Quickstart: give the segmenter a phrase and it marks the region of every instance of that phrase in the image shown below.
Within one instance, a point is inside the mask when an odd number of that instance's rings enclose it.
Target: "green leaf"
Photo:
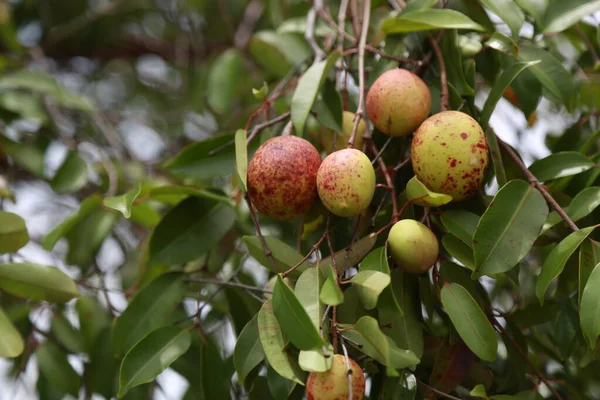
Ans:
[[[0,211],[0,254],[10,253],[15,252],[27,244],[29,240],[29,237],[25,222],[21,217],[13,213],[4,211]]]
[[[119,376],[119,391],[117,397],[122,398],[131,389],[136,386],[154,381],[156,377],[166,369],[178,358],[187,351],[191,343],[191,336],[188,331],[175,327],[163,327],[152,332],[135,345],[125,356],[122,361]]]
[[[407,2],[406,6],[401,10],[401,12],[406,13],[408,13],[412,11],[423,9],[429,9],[436,5],[437,1],[438,0],[412,0]]]
[[[483,5],[491,11],[498,15],[510,28],[514,37],[518,36],[519,32],[525,21],[525,15],[519,6],[512,0],[482,0]]]
[[[582,331],[587,340],[591,350],[595,349],[597,340],[600,335],[600,263],[595,266],[595,267],[588,279],[584,289],[581,301],[580,314],[580,322]]]
[[[35,354],[39,367],[40,373],[44,375],[50,383],[58,389],[77,398],[81,383],[81,378],[72,367],[67,358],[67,354],[61,350],[58,346],[50,342],[46,342],[36,348]]]
[[[455,236],[471,248],[473,245],[473,237],[480,219],[478,215],[465,210],[447,210],[441,216],[441,221],[447,231]]]
[[[258,320],[258,314],[255,314],[254,316],[242,330],[236,342],[233,355],[233,362],[238,375],[238,379],[241,385],[242,384],[251,371],[264,360],[265,356],[259,337]]]
[[[242,184],[242,189],[245,193],[247,185],[248,154],[246,140],[246,130],[240,129],[235,133],[235,142],[236,164],[236,168],[238,176]]]
[[[57,268],[30,263],[9,263],[7,264],[0,264],[0,289],[16,296],[36,301],[45,301],[61,303],[66,302],[80,295],[73,281],[70,277]]]
[[[454,326],[465,343],[478,357],[486,361],[495,361],[498,345],[495,332],[485,314],[467,290],[457,283],[444,284],[441,293],[441,301],[449,316]]]
[[[279,78],[283,78],[293,66],[305,60],[310,54],[310,50],[307,44],[301,36],[293,33],[283,33],[271,31],[262,31],[256,33],[252,36],[248,45],[248,51],[252,58],[269,73]]]
[[[13,159],[15,163],[21,166],[28,171],[40,178],[44,178],[44,165],[45,151],[38,147],[26,144],[15,142],[3,136],[0,136],[0,145],[4,153]]]
[[[574,97],[575,91],[572,78],[570,74],[556,57],[550,53],[533,45],[521,44],[518,58],[523,61],[529,62],[541,60],[541,62],[528,68],[555,99],[552,99],[566,105],[567,109],[571,109],[571,104]]]
[[[283,272],[294,266],[303,259],[303,256],[290,246],[273,236],[264,236],[265,241],[275,262],[277,270],[272,272],[279,273]],[[247,247],[250,255],[258,261],[262,265],[269,269],[273,268],[270,261],[266,256],[258,236],[243,236],[242,240]],[[307,261],[290,273],[290,277],[297,278],[310,266]]]
[[[492,275],[510,270],[527,255],[540,232],[544,222],[548,215],[548,207],[541,193],[526,182],[521,180],[513,180],[499,190],[480,220],[473,238],[476,270],[480,274]]]
[[[478,303],[482,307],[486,307],[486,305],[490,303],[489,299],[485,296],[485,291],[478,281],[471,278],[471,272],[470,270],[451,262],[445,261],[439,267],[439,275],[448,282],[459,284],[465,288],[469,293]]]
[[[267,82],[263,80],[263,84],[260,89],[258,89],[252,88],[252,92],[255,98],[259,100],[264,100],[267,96],[269,92],[269,88]]]
[[[581,244],[579,256],[578,287],[578,304],[581,304],[582,295],[590,275],[600,261],[600,243],[592,240],[586,240]]]
[[[67,318],[62,313],[56,313],[52,318],[51,327],[51,331],[53,335],[61,345],[71,353],[80,353],[84,351],[83,338],[80,331],[74,328]]]
[[[277,34],[289,33],[304,34],[306,31],[306,17],[302,16],[303,17],[296,17],[287,19],[280,24],[277,28]],[[316,37],[322,37],[330,35],[335,32],[323,21],[319,19],[315,24],[314,33]]]
[[[151,237],[149,245],[149,257],[152,263],[178,264],[197,259],[216,246],[233,225],[236,218],[236,213],[230,206],[221,202],[198,197],[191,197],[186,199],[169,211],[155,229]]]
[[[485,43],[485,46],[489,47],[503,53],[509,54],[516,57],[518,55],[519,49],[517,43],[510,37],[502,33],[498,32],[494,32],[490,37]]]
[[[278,275],[273,292],[272,300],[274,313],[278,321],[284,335],[300,350],[310,350],[314,348],[325,344],[313,322],[308,315],[301,304],[292,291],[283,281]]]
[[[446,194],[436,193],[429,190],[416,176],[410,179],[406,186],[406,192],[407,200],[412,202],[412,203],[420,206],[437,207],[447,204],[452,201],[452,197]]]
[[[442,239],[442,244],[444,248],[450,255],[452,257],[471,270],[475,270],[475,263],[473,251],[471,247],[455,236],[451,234],[446,234]]]
[[[103,203],[105,206],[115,210],[121,212],[125,218],[129,219],[131,216],[131,211],[135,200],[137,199],[141,192],[141,185],[138,183],[135,188],[131,189],[126,193],[122,195],[118,196],[108,197],[103,200]]]
[[[549,287],[552,280],[559,276],[563,270],[566,263],[570,257],[587,237],[596,227],[592,226],[574,232],[561,241],[556,247],[554,247],[543,263],[542,268],[537,280],[535,290],[540,303],[543,304],[546,292]]]
[[[316,268],[309,268],[299,277],[294,288],[294,292],[296,297],[306,312],[316,329],[319,330],[321,320],[324,310],[319,298],[319,293],[322,285],[321,272]]]
[[[583,190],[576,195],[571,202],[568,207],[564,207],[564,210],[569,217],[575,222],[585,217],[593,212],[600,204],[600,187],[590,187]],[[555,211],[552,211],[549,215],[543,227],[542,232],[543,233],[557,224],[563,221],[559,214]]]
[[[352,284],[356,286],[360,297],[366,309],[372,309],[376,307],[380,295],[385,288],[389,286],[391,280],[389,275],[378,271],[368,270],[364,271],[361,271],[352,277]]]
[[[280,326],[273,312],[273,307],[272,300],[268,299],[262,306],[258,314],[258,326],[259,338],[265,354],[270,366],[280,375],[285,378],[303,385],[303,376],[302,372],[284,348],[286,346]]]
[[[335,82],[331,80],[326,79],[323,84],[320,98],[317,98],[313,108],[316,113],[316,118],[321,124],[338,133],[343,131],[343,106],[340,94],[336,89]]]
[[[18,330],[14,326],[11,321],[0,306],[0,357],[7,358],[13,358],[18,356],[24,351],[24,342]]]
[[[310,350],[304,350],[300,351],[298,359],[299,365],[302,370],[310,372],[324,372],[330,370],[333,363],[333,355],[334,353],[332,344],[327,344],[327,347],[323,346]],[[324,355],[327,354],[327,357]]]
[[[600,1],[596,0],[571,0],[567,1],[555,1],[547,8],[542,21],[540,21],[542,26],[544,26],[543,33],[552,33],[564,31],[581,20],[584,17],[595,13],[600,10]]]
[[[535,21],[542,21],[545,12],[548,7],[549,0],[514,0],[519,6],[533,17]]]
[[[99,195],[93,195],[82,201],[77,212],[76,212],[67,218],[57,226],[42,239],[42,247],[48,251],[52,250],[58,241],[58,240],[66,235],[81,221],[90,214],[93,210],[98,208],[101,203],[101,199]]]
[[[363,260],[360,265],[360,271],[364,272],[367,271],[377,271],[382,273],[391,277],[390,269],[388,261],[387,246],[382,246],[370,252]],[[393,288],[391,281],[390,284],[385,288],[383,290],[379,297],[377,304],[379,309],[388,309],[402,316],[403,311]],[[357,288],[357,291],[360,295],[361,290]]]
[[[60,194],[67,193],[71,193],[79,190],[87,183],[88,175],[88,168],[86,163],[79,155],[77,151],[69,151],[64,161],[61,165],[52,179],[50,183],[55,192]]]
[[[468,65],[469,61],[463,61],[463,52],[459,46],[458,34],[456,30],[452,30],[445,33],[440,42],[440,48],[445,62],[448,81],[450,85],[455,87],[458,92],[461,96],[474,96],[475,93],[474,86],[475,71],[473,71],[471,80],[468,71]]]
[[[387,34],[413,32],[440,29],[465,29],[482,31],[484,28],[465,15],[457,11],[446,9],[422,9],[406,13],[402,13],[395,17],[388,18],[383,20],[380,27],[381,31]]]
[[[160,276],[138,291],[125,310],[117,319],[114,325],[113,334],[115,352],[118,356],[127,353],[135,344],[152,331],[162,326],[166,325],[175,306],[184,298],[185,290],[180,273],[168,273]]]
[[[320,301],[327,305],[336,306],[344,302],[344,295],[336,282],[335,272],[331,264],[328,269],[328,276],[321,290],[319,298],[320,298]]]
[[[348,247],[339,251],[334,254],[338,271],[345,271],[359,263],[371,250],[374,246],[377,240],[377,235],[373,233],[360,239]],[[317,264],[323,273],[327,273],[328,266],[332,265],[333,258],[331,255],[321,260],[320,260],[313,264]]]
[[[75,225],[66,235],[69,245],[69,249],[66,259],[67,263],[71,265],[77,265],[84,268],[95,262],[95,257],[105,239],[109,235],[118,219],[119,215],[112,210],[101,208],[97,208],[93,210]]]
[[[318,93],[325,80],[327,75],[339,57],[339,52],[332,52],[327,59],[314,64],[302,75],[298,82],[292,98],[291,111],[291,119],[298,136],[302,136],[304,132],[304,128],[306,121],[316,99]]]
[[[594,163],[582,154],[574,151],[572,152],[561,152],[555,153],[533,163],[529,168],[530,172],[540,181],[545,181],[573,175],[586,171],[594,167]]]
[[[88,353],[94,348],[98,336],[110,325],[111,320],[108,314],[101,304],[95,298],[89,297],[81,297],[77,299],[75,306],[78,316],[81,333],[83,337],[84,346]]]
[[[230,48],[219,55],[212,64],[208,76],[207,99],[210,106],[213,110],[220,114],[224,114],[232,110],[235,101],[241,95],[240,91],[240,87],[246,82],[245,78],[247,74],[242,54],[235,48]]]

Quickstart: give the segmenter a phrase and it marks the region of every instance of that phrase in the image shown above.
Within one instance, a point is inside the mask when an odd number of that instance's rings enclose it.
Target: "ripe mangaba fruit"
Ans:
[[[349,399],[349,393],[348,370],[344,356],[340,354],[335,354],[332,366],[330,370],[322,373],[312,372],[309,376],[306,385],[307,400],[344,400]],[[354,360],[349,359],[350,368],[352,376],[352,400],[362,400],[364,395],[365,387],[365,379],[364,374],[359,365]]]
[[[373,197],[376,183],[375,171],[368,157],[358,149],[343,149],[333,153],[324,159],[318,171],[317,178],[317,187],[320,199],[327,209],[338,216],[347,217],[357,216],[367,209]]]
[[[272,218],[285,221],[295,219],[306,213],[315,201],[317,195],[316,186],[316,177],[321,161],[320,154],[312,144],[304,139],[294,136],[279,136],[268,140],[260,146],[249,163],[247,179],[249,195],[253,205],[262,213]]]
[[[488,164],[488,147],[484,132],[478,123],[471,117],[464,113],[456,111],[444,111],[432,116],[422,123],[418,129],[411,143],[411,157],[413,168],[420,181],[433,191],[450,195],[457,201],[462,200],[476,193],[484,178],[485,171]]]
[[[388,249],[393,261],[406,272],[416,274],[420,274],[425,272],[433,266],[437,260],[439,252],[439,246],[437,238],[429,228],[416,220],[406,219],[397,222],[391,229],[387,240]]]
[[[380,131],[391,136],[406,136],[414,132],[421,123],[429,116],[431,109],[431,93],[423,80],[408,70],[402,69],[393,69],[382,74],[373,84],[368,92],[366,100],[366,110],[369,118]]]
[[[321,141],[324,150],[328,153],[338,150],[343,149],[347,147],[347,143],[351,136],[354,126],[355,113],[344,111],[343,116],[342,132],[337,133],[330,129],[326,128],[323,129],[321,135]],[[359,122],[355,136],[354,144],[353,148],[361,150],[363,146],[363,136],[367,128],[366,124],[362,118]],[[335,150],[333,145],[334,141],[335,136]]]

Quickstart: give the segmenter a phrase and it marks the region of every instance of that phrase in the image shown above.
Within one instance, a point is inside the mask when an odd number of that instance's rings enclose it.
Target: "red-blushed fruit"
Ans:
[[[397,221],[391,229],[389,234],[387,243],[389,252],[392,259],[396,264],[406,272],[416,274],[420,274],[425,272],[431,268],[437,260],[439,253],[439,244],[437,238],[429,228],[416,220],[408,219]]]
[[[342,217],[351,217],[359,215],[367,209],[373,197],[376,183],[375,172],[370,160],[362,151],[355,149],[343,149],[332,153],[323,160],[317,175],[317,189],[323,205],[331,212]]]
[[[328,371],[319,373],[315,372],[310,373],[306,385],[307,400],[344,400],[349,399],[349,391],[348,370],[345,357],[337,353],[334,357],[331,369]],[[362,400],[364,395],[365,387],[365,379],[363,371],[357,363],[353,360],[349,359],[350,368],[352,376],[352,400]]]
[[[321,156],[314,146],[306,140],[295,136],[278,136],[268,140],[259,147],[249,163],[247,176],[248,192],[253,205],[262,213],[272,218],[285,221],[296,219],[305,214],[313,204],[317,196],[316,183],[317,172],[321,163]]]
[[[369,118],[380,131],[391,136],[406,136],[415,131],[418,127],[430,114],[432,98],[428,87],[422,79],[408,70],[395,68],[380,75],[368,91],[366,102],[366,110]]]
[[[462,200],[476,193],[484,178],[489,159],[488,148],[484,132],[478,123],[471,117],[464,113],[456,111],[444,111],[432,116],[421,124],[411,142],[411,159],[413,168],[420,181],[434,192],[448,194],[456,201]]]

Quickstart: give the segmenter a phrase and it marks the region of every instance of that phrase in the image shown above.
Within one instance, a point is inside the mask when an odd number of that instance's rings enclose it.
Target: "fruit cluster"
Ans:
[[[376,175],[370,159],[362,152],[364,135],[368,129],[367,124],[361,120],[357,126],[353,148],[345,148],[354,128],[355,114],[344,110],[341,134],[322,128],[319,140],[329,155],[322,161],[319,151],[307,140],[294,136],[281,136],[270,139],[260,146],[249,164],[248,173],[248,192],[253,205],[258,211],[274,219],[293,220],[307,213],[319,196],[321,203],[332,213],[342,217],[354,217],[363,213],[370,205],[376,186]],[[407,137],[413,133],[410,149],[412,166],[416,176],[430,191],[451,196],[454,201],[464,200],[477,192],[483,181],[488,161],[488,148],[483,130],[477,122],[467,114],[456,111],[443,111],[431,116],[432,96],[425,82],[412,72],[402,69],[393,69],[382,74],[373,84],[368,92],[365,105],[368,118],[381,133],[395,137]],[[438,258],[439,246],[437,238],[429,228],[416,220],[403,219],[393,225],[388,237],[387,246],[392,260],[407,273],[421,274],[429,270]],[[312,373],[308,380],[307,391],[309,399],[347,398],[349,385],[339,383],[346,378],[347,369],[343,356],[336,355],[332,369],[324,374]],[[364,391],[364,376],[354,361],[350,360],[355,379],[353,385],[354,399],[361,399]],[[332,392],[326,395],[328,386]]]

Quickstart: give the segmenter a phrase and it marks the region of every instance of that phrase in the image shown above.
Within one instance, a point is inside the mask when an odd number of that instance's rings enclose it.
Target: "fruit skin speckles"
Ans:
[[[409,219],[405,219],[397,222],[391,229],[388,238],[387,244],[390,256],[398,266],[408,273],[416,274],[420,274],[430,269],[437,260],[439,253],[439,243],[434,233],[426,226],[415,220]]]
[[[308,400],[345,400],[349,399],[348,381],[348,370],[346,364],[345,357],[337,353],[334,357],[331,369],[328,371],[320,373],[314,372],[310,373],[306,383],[306,392]],[[365,379],[363,371],[357,363],[353,360],[349,359],[350,368],[352,372],[352,395],[353,400],[362,400],[364,396],[365,386]]]
[[[271,218],[286,221],[297,219],[306,213],[310,209],[317,197],[316,184],[316,177],[321,161],[321,156],[315,147],[307,140],[294,136],[279,136],[268,140],[260,146],[249,163],[247,180],[248,184],[248,193],[253,204],[258,211]]]
[[[342,149],[331,154],[323,160],[317,174],[317,188],[319,196],[324,206],[333,213],[342,217],[351,217],[359,215],[367,209],[373,197],[376,183],[375,171],[368,157],[361,151],[354,149]]]
[[[411,144],[411,160],[417,176],[429,189],[435,192],[451,195],[455,201],[463,200],[476,193],[483,180],[489,160],[488,147],[483,130],[475,120],[465,113],[454,111],[445,111],[434,115],[423,122],[416,132]],[[440,139],[445,146],[438,145]]]

